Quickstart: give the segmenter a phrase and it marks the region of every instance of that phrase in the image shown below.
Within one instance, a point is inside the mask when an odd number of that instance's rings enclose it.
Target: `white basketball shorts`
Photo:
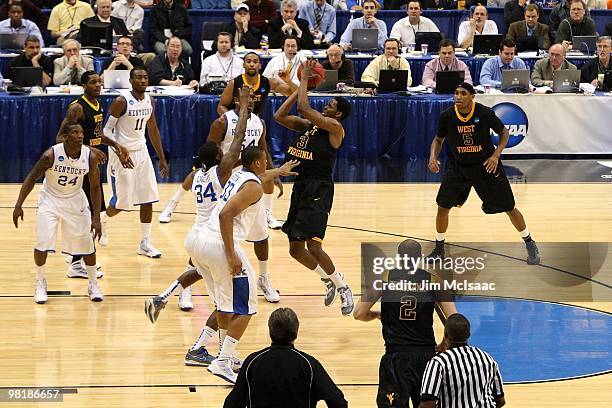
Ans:
[[[134,151],[130,151],[130,156],[134,165],[134,169],[127,169],[122,166],[118,156],[114,153],[113,149],[109,149],[109,157],[107,169],[109,183],[111,184],[112,190],[112,194],[109,204],[117,209],[124,210],[133,210],[134,206],[151,203],[159,201],[158,187],[152,162],[146,147],[142,149]]]

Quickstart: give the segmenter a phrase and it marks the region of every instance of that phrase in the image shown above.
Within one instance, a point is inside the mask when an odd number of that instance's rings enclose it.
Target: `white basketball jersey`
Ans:
[[[263,135],[264,127],[263,121],[256,114],[252,113],[247,121],[247,124],[245,136],[241,150],[249,146],[258,146],[260,138]],[[230,110],[224,114],[226,121],[226,132],[220,146],[224,154],[229,150],[230,146],[234,139],[235,132],[238,121],[238,115],[235,110]]]
[[[219,214],[230,199],[237,194],[244,183],[254,181],[261,184],[260,180],[256,175],[249,171],[239,170],[232,175],[225,185],[218,201],[211,214],[207,227],[212,231],[220,234]],[[262,201],[261,198],[259,201],[251,205],[234,218],[233,225],[233,236],[236,241],[244,241],[248,235],[254,224],[256,218],[260,213],[260,208]]]
[[[153,111],[153,108],[150,96],[145,93],[143,100],[138,100],[129,92],[122,92],[122,96],[126,99],[126,111],[118,120],[115,129],[115,140],[119,143],[125,146],[128,150],[133,151],[139,150],[146,147],[145,131],[147,123]]]
[[[83,180],[89,171],[90,157],[90,151],[88,147],[84,145],[81,148],[81,152],[78,159],[73,159],[68,156],[64,148],[64,143],[52,146],[54,158],[53,164],[45,173],[42,190],[58,198],[69,198],[74,196],[82,191]]]
[[[196,219],[192,228],[199,231],[203,229],[208,220],[222,193],[223,189],[220,183],[217,173],[218,166],[214,166],[207,170],[201,169],[195,173],[191,190],[194,193],[196,202]]]

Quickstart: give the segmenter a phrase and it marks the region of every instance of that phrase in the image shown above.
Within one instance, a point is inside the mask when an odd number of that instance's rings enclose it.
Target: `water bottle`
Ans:
[[[260,41],[260,45],[264,54],[268,54],[269,44],[268,40],[268,36],[267,34],[263,34]]]

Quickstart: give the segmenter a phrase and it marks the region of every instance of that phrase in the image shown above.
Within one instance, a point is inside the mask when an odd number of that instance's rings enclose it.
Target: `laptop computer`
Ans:
[[[579,91],[580,79],[580,70],[561,70],[559,71],[555,71],[553,75],[553,93],[576,93]]]
[[[510,69],[508,70],[502,70],[502,76],[501,87],[502,91],[517,92],[529,92],[530,70],[528,69],[520,70],[514,70]]]
[[[314,92],[321,91],[325,91],[336,90],[337,85],[338,81],[338,70],[325,70],[325,76],[323,82],[317,87],[312,91]]]
[[[443,36],[440,32],[417,32],[415,36],[415,42],[417,50],[421,50],[421,44],[428,44],[428,53],[437,53],[439,50],[439,44],[441,40],[442,42]]]
[[[390,93],[402,91],[406,91],[407,87],[408,71],[406,70],[380,70],[380,75],[379,79],[378,92],[381,93]]]
[[[130,72],[127,70],[106,70],[103,75],[104,77],[104,89],[131,89],[131,85],[129,81],[130,77]]]
[[[572,49],[583,52],[584,54],[591,55],[596,52],[596,46],[597,36],[572,36]]]
[[[24,87],[43,86],[43,71],[42,67],[13,67],[12,70],[12,83],[19,86]]]
[[[27,33],[8,33],[4,34],[0,34],[0,50],[23,50],[25,47],[24,43],[28,35]]]
[[[499,47],[504,35],[494,34],[487,34],[485,35],[474,35],[473,44],[473,48],[472,53],[474,54],[497,55],[498,53]]]
[[[442,94],[453,94],[458,85],[464,82],[465,76],[465,71],[437,71],[435,76],[436,84],[435,93]]]
[[[352,34],[352,49],[358,51],[372,51],[378,49],[378,29],[353,29]]]

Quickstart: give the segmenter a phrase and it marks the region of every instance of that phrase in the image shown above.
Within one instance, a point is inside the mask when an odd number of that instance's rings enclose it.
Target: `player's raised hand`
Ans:
[[[493,155],[487,159],[484,163],[483,165],[485,166],[486,170],[488,173],[492,173],[496,171],[498,164],[498,159],[499,158],[494,155]]]
[[[430,158],[428,164],[428,166],[429,170],[433,173],[439,173],[440,169],[440,161],[435,158],[431,157]]]
[[[239,93],[239,100],[240,106],[248,106],[250,101],[250,97],[252,90],[251,88],[245,85],[240,88]]]
[[[312,60],[308,60],[303,62],[302,76],[303,80],[304,78],[309,79],[313,77],[313,70],[317,63],[317,61],[313,59]]]
[[[20,217],[23,222],[23,220],[24,214],[22,209],[21,206],[15,206],[13,213],[13,222],[16,228],[18,228],[18,220]]]
[[[92,219],[91,226],[91,232],[93,233],[93,237],[94,241],[98,240],[101,238],[102,234],[102,230],[101,223],[100,219]]]
[[[294,168],[300,164],[300,161],[296,160],[291,160],[286,162],[281,166],[279,167],[280,175],[281,176],[296,176],[299,174],[296,172],[292,171],[293,169]]]

